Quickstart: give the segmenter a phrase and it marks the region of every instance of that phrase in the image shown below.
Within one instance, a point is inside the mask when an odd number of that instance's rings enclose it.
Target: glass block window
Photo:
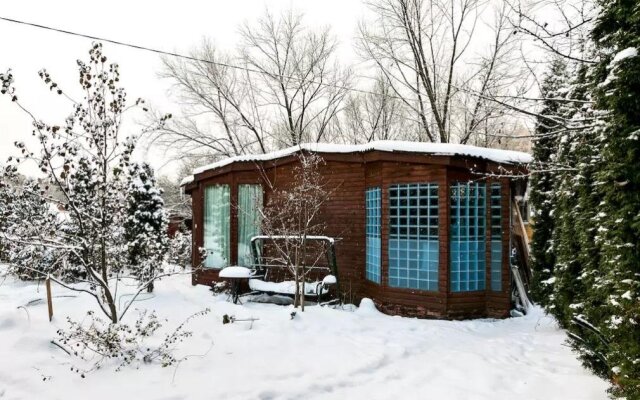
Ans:
[[[490,210],[490,221],[491,243],[490,266],[490,273],[491,291],[502,291],[502,236],[501,199],[501,183],[491,183]]]
[[[482,183],[466,183],[458,182],[451,185],[451,206],[450,215],[451,221],[450,244],[451,263],[450,268],[450,283],[452,292],[476,291],[485,289],[486,269],[485,247],[486,207],[485,201],[486,195],[486,185]]]
[[[367,279],[377,283],[381,282],[381,193],[381,189],[379,187],[367,189],[365,194],[366,222],[366,266],[365,275]]]
[[[388,256],[389,260],[389,286],[434,291],[438,290],[438,262],[439,258],[438,239],[438,184],[425,183],[427,184],[412,184],[392,185],[389,190],[389,201],[390,223]]]

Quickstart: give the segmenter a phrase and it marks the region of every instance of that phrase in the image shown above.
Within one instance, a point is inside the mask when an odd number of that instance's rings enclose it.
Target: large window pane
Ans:
[[[485,247],[486,207],[485,201],[486,195],[486,185],[482,183],[454,183],[451,187],[451,203],[450,216],[451,220],[450,247],[451,260],[450,265],[450,278],[451,290],[456,292],[484,290],[486,275]]]
[[[500,183],[493,183],[491,186],[491,207],[490,205],[491,231],[490,278],[492,292],[493,291],[502,291],[502,234],[501,203],[501,187]]]
[[[404,184],[391,186],[389,190],[390,231],[389,236],[389,286],[434,291],[438,290],[438,262],[439,258],[438,243],[438,184]]]
[[[208,268],[222,268],[229,265],[230,231],[230,193],[228,185],[213,185],[205,188],[204,205],[204,244],[207,254],[204,266]]]
[[[260,212],[263,202],[263,194],[261,185],[253,184],[242,184],[238,186],[238,264],[244,266],[250,266],[253,261],[251,257],[250,244],[251,237],[255,236],[260,234],[260,228],[261,216]]]
[[[380,283],[381,277],[381,188],[371,188],[366,190],[365,202],[366,216],[366,278],[376,283]]]

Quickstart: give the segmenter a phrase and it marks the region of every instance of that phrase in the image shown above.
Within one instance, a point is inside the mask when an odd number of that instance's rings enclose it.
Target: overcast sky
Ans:
[[[21,0],[3,2],[0,12],[1,16],[164,50],[186,53],[206,36],[212,38],[218,46],[232,48],[237,42],[237,28],[240,23],[257,18],[266,8],[275,13],[290,7],[305,13],[305,22],[310,25],[330,25],[341,43],[340,54],[343,62],[348,63],[354,59],[352,42],[358,22],[366,12],[361,0],[207,0],[155,1],[113,0],[97,3],[80,0]],[[87,59],[91,40],[12,23],[0,20],[0,72],[12,68],[20,101],[38,116],[48,121],[62,121],[72,110],[63,98],[52,95],[39,78],[37,72],[44,66],[63,89],[75,91],[77,84],[76,59]],[[167,97],[169,82],[159,79],[156,75],[160,68],[159,56],[151,53],[104,43],[104,51],[111,60],[119,63],[122,81],[130,100],[142,97],[157,107],[168,112],[177,107]],[[0,97],[0,164],[14,152],[13,141],[29,139],[32,130],[30,120],[5,97]],[[145,159],[160,170],[160,174],[172,174],[173,165],[165,166],[162,155],[157,150],[145,154],[139,153],[138,158]],[[132,123],[127,127],[134,132],[137,127]],[[34,169],[30,167],[22,172],[33,173]]]

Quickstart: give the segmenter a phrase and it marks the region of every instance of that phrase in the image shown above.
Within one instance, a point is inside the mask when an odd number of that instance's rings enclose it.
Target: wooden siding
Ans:
[[[449,285],[449,190],[451,182],[483,179],[488,182],[485,173],[496,171],[498,167],[495,163],[458,157],[440,156],[421,156],[413,154],[392,154],[380,152],[371,152],[362,154],[321,154],[325,161],[320,170],[329,190],[333,191],[331,198],[324,206],[321,214],[327,228],[326,235],[337,238],[336,251],[342,293],[347,302],[358,303],[362,297],[371,297],[379,309],[389,314],[430,318],[446,318],[505,317],[509,315],[511,284],[509,264],[510,236],[510,211],[511,182],[505,178],[500,179],[502,191],[502,250],[502,290],[498,292],[490,291],[490,238],[487,234],[487,290],[471,292],[451,292]],[[437,292],[390,287],[388,281],[389,186],[401,183],[437,183],[439,192],[439,275]],[[292,170],[298,158],[290,157],[261,163],[243,162],[230,164],[220,169],[199,174],[188,188],[193,200],[193,230],[194,250],[203,246],[203,221],[204,187],[214,184],[229,184],[231,191],[231,264],[237,263],[237,185],[246,183],[261,184],[264,190],[264,205],[268,204],[271,188],[286,187],[294,183]],[[379,186],[382,190],[382,240],[381,285],[365,279],[365,189]],[[210,284],[218,279],[218,270],[208,269],[194,273],[193,284]],[[198,252],[193,251],[193,266],[200,263]]]

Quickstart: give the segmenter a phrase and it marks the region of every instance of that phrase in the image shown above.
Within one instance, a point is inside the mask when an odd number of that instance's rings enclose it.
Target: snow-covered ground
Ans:
[[[176,366],[143,365],[138,369],[127,367],[118,373],[109,365],[82,378],[70,370],[72,359],[50,343],[58,328],[66,327],[65,316],[81,319],[87,307],[93,307],[93,298],[54,298],[54,320],[49,324],[45,302],[18,309],[31,300],[44,297],[44,287],[0,277],[0,399],[244,399],[592,399],[605,399],[607,384],[582,368],[570,349],[563,345],[565,334],[537,308],[527,317],[504,320],[480,320],[457,322],[409,319],[380,314],[367,301],[356,311],[309,307],[291,319],[292,307],[253,303],[233,305],[223,296],[213,296],[206,286],[191,286],[189,277],[182,275],[157,282],[155,296],[138,303],[139,308],[155,309],[160,317],[168,319],[164,327],[174,327],[191,314],[210,306],[211,313],[193,320],[188,327],[195,335],[179,346],[178,356],[193,355]],[[222,325],[223,314],[233,315],[237,318],[260,318],[251,326],[246,321]],[[70,294],[54,284],[54,296]]]

